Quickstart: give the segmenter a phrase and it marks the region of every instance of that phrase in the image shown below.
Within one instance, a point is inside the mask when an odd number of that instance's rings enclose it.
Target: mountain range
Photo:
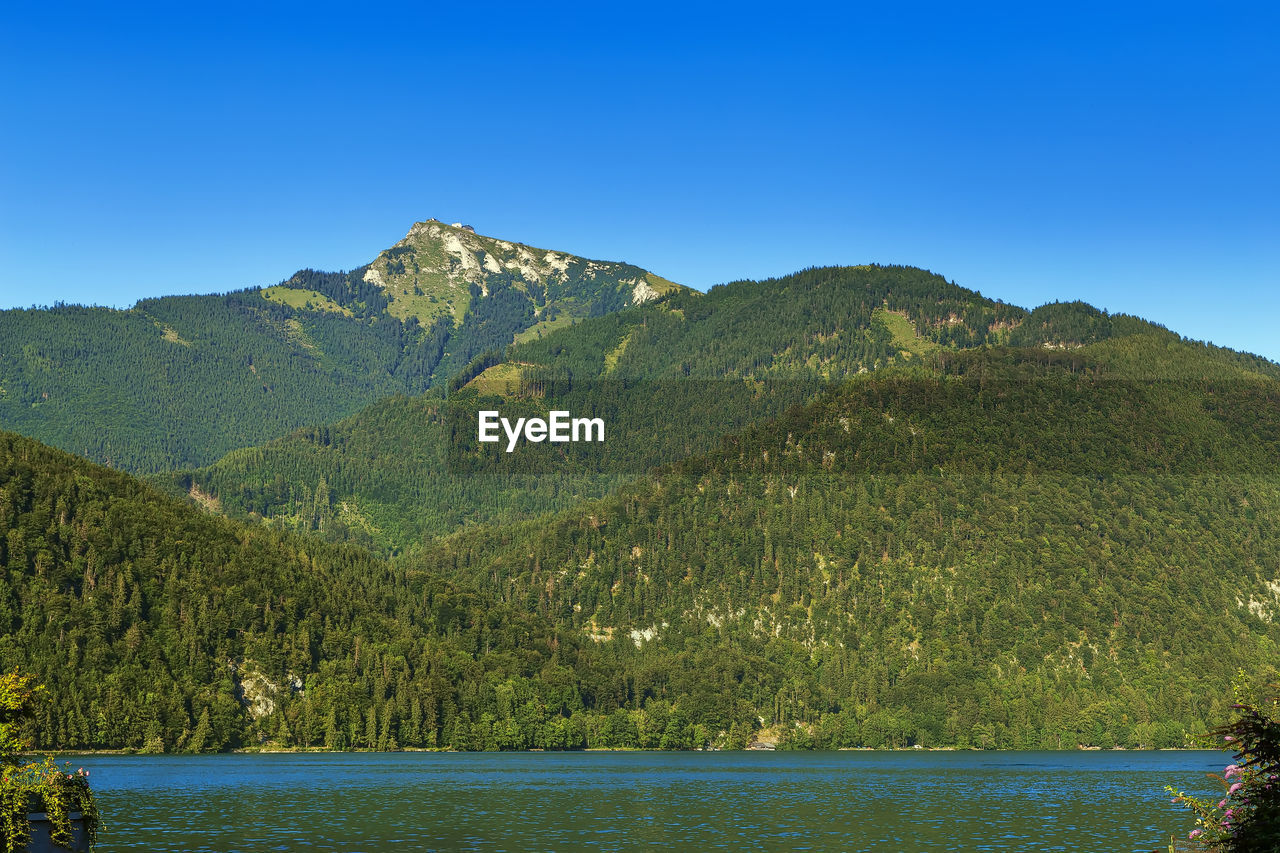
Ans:
[[[138,474],[211,463],[232,449],[269,440],[298,427],[340,419],[389,394],[422,392],[441,383],[477,355],[585,318],[680,290],[679,286],[629,264],[595,261],[476,235],[470,228],[431,220],[413,225],[407,236],[366,265],[342,274],[302,270],[279,284],[220,295],[146,298],[127,310],[66,305],[0,312],[0,423],[88,458]]]
[[[300,272],[280,285],[219,296],[145,300],[129,311],[61,306],[0,314],[0,565],[0,664],[34,670],[51,688],[36,734],[43,746],[192,751],[248,746],[524,748],[742,746],[752,741],[797,746],[1178,746],[1221,719],[1234,673],[1276,673],[1280,607],[1280,365],[1072,301],[1019,309],[910,266],[838,266],[693,292],[637,268],[527,247],[429,219],[368,265],[349,273]],[[478,410],[595,412],[609,425],[603,447],[538,445],[511,455],[473,441]]]

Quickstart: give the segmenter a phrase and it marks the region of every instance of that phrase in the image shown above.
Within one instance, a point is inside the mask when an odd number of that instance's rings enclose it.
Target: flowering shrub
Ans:
[[[4,853],[12,853],[23,848],[30,839],[29,812],[45,812],[50,822],[50,837],[55,844],[72,848],[74,839],[70,815],[76,811],[82,814],[90,844],[95,843],[99,821],[96,803],[88,784],[88,771],[81,769],[71,773],[60,769],[51,758],[46,758],[41,761],[20,766],[7,766],[0,770],[0,840]]]
[[[33,685],[31,677],[15,672],[0,675],[0,853],[13,853],[24,848],[30,839],[29,812],[44,812],[51,824],[51,840],[56,844],[70,848],[75,843],[70,815],[76,811],[82,814],[90,845],[96,841],[99,819],[96,803],[88,785],[88,772],[81,769],[75,772],[60,769],[49,757],[34,763],[18,764],[19,752],[26,745],[18,734],[18,721],[29,712],[39,688]]]
[[[1235,762],[1227,766],[1221,775],[1211,774],[1223,787],[1221,799],[1199,799],[1172,788],[1167,788],[1174,796],[1174,801],[1185,805],[1195,813],[1197,826],[1188,837],[1210,848],[1235,853],[1256,853],[1260,851],[1280,851],[1280,720],[1266,713],[1267,705],[1273,710],[1280,708],[1280,698],[1273,698],[1264,702],[1235,704],[1236,719],[1212,733],[1214,745],[1223,744],[1235,751]]]

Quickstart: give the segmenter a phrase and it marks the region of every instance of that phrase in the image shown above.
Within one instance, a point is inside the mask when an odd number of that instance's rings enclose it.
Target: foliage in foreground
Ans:
[[[62,770],[49,758],[24,764],[19,763],[18,751],[27,745],[18,728],[19,721],[30,714],[40,690],[32,677],[15,671],[0,676],[0,842],[5,853],[23,850],[30,839],[29,813],[44,812],[50,821],[50,836],[53,843],[69,848],[73,847],[74,837],[70,814],[81,812],[90,844],[95,843],[100,822],[96,801],[88,785],[88,772],[81,769],[73,773]]]
[[[1244,700],[1232,705],[1236,717],[1210,734],[1210,745],[1216,747],[1223,743],[1235,751],[1234,762],[1226,767],[1221,775],[1210,774],[1224,789],[1219,801],[1193,797],[1170,787],[1176,801],[1186,805],[1196,816],[1197,827],[1188,836],[1211,849],[1236,853],[1255,853],[1280,850],[1280,699],[1280,695],[1264,700]]]

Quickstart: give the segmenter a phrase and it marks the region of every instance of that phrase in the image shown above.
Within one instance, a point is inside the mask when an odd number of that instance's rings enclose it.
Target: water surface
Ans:
[[[1189,791],[1210,791],[1204,773],[1221,770],[1228,758],[1217,752],[1127,752],[511,753],[347,753],[195,756],[85,756],[72,760],[90,770],[106,824],[98,848],[103,851],[347,851],[462,850],[506,851],[721,850],[936,851],[948,850],[1086,851],[1090,853],[1150,851],[1192,827],[1186,812],[1171,804],[1162,786],[1172,783]]]

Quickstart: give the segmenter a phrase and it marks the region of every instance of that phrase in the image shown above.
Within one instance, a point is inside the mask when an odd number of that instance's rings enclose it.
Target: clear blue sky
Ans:
[[[630,261],[699,289],[734,278],[774,276],[812,265],[873,262],[921,265],[990,296],[1027,306],[1074,297],[1162,322],[1181,333],[1280,359],[1280,25],[1266,7],[1020,3],[997,6],[889,4],[824,8],[802,4],[714,5],[686,2],[635,6],[448,3],[363,7],[354,4],[125,6],[8,4],[0,18],[0,307],[68,301],[125,306],[152,294],[218,291],[278,282],[299,267],[349,268],[363,264],[425,217],[470,223],[483,233],[600,258]]]

